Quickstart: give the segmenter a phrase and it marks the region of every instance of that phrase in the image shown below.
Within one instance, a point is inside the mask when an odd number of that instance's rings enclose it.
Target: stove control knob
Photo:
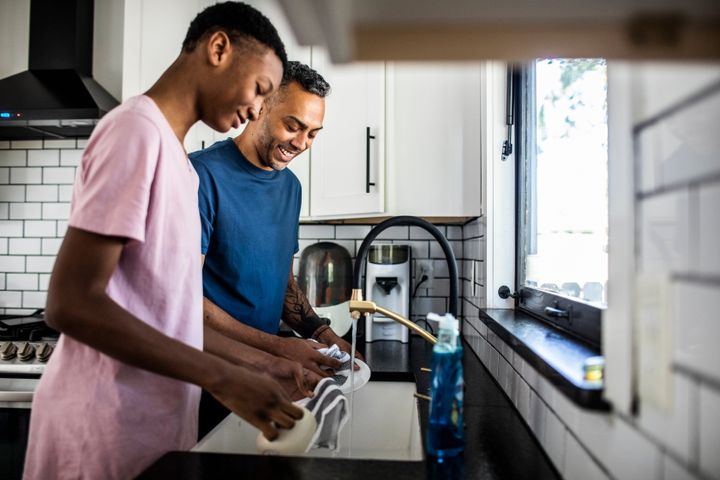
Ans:
[[[35,347],[26,341],[19,349],[17,354],[19,359],[24,362],[32,361],[35,357]]]
[[[47,361],[52,353],[53,347],[46,343],[42,343],[36,350],[35,355],[37,359],[41,362],[47,362]]]
[[[18,347],[11,342],[6,342],[0,349],[0,360],[11,360],[16,357]]]

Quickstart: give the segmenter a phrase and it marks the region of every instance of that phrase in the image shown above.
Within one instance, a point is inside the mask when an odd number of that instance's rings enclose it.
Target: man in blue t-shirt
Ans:
[[[292,275],[293,256],[298,250],[298,226],[301,201],[301,184],[287,166],[293,158],[309,148],[322,126],[325,107],[324,97],[329,93],[329,85],[317,72],[299,62],[289,62],[278,92],[268,99],[258,120],[250,123],[237,138],[219,142],[204,150],[191,154],[190,158],[200,178],[199,197],[202,231],[204,314],[206,327],[260,350],[299,363],[305,385],[310,388],[323,376],[330,375],[319,366],[339,367],[339,362],[316,352],[322,346],[335,344],[350,352],[351,346],[339,337],[315,314]],[[284,338],[276,336],[281,318],[303,337],[316,339],[324,345],[297,338]],[[252,364],[273,374],[266,359],[243,352],[239,361]]]

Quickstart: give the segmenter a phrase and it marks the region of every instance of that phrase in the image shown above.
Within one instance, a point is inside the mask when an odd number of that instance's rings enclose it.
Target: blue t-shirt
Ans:
[[[205,256],[203,271],[204,296],[239,321],[268,333],[277,333],[281,315],[293,254],[298,251],[298,225],[301,202],[301,184],[290,170],[268,171],[256,167],[245,158],[232,140],[227,139],[201,151],[192,153],[189,157],[199,176],[199,206],[202,228],[202,252]]]

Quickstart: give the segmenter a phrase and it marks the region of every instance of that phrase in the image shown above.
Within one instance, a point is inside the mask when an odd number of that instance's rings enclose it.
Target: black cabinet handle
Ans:
[[[376,137],[370,134],[370,127],[366,127],[366,193],[370,193],[370,186],[375,186],[376,183],[370,182],[370,143],[371,139],[375,139]]]

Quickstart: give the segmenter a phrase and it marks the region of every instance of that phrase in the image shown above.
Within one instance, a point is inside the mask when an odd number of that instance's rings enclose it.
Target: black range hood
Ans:
[[[31,0],[30,9],[29,54],[28,70],[0,80],[0,139],[28,139],[88,137],[100,117],[120,103],[92,78],[93,12],[93,0]]]

